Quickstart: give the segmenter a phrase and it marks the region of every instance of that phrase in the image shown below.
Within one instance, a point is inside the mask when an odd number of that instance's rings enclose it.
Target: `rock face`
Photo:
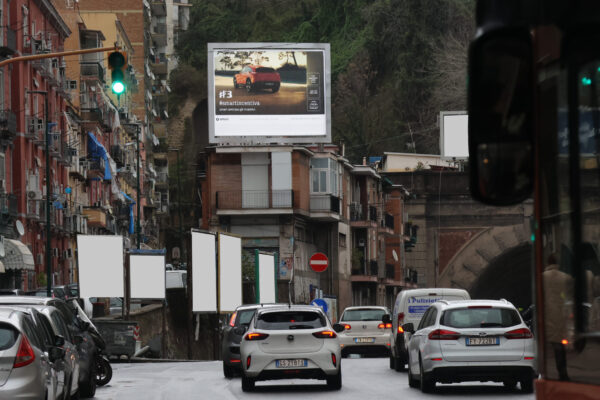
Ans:
[[[191,119],[198,104],[197,100],[187,98],[177,115],[171,119],[168,124],[168,142],[169,148],[173,148],[180,149],[184,148],[186,129],[186,119]]]

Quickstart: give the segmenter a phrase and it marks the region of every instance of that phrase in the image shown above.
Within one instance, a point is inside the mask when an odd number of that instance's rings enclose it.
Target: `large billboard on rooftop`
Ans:
[[[329,44],[249,43],[208,43],[209,134],[211,143],[222,144],[301,143],[327,143],[331,141],[330,118],[330,61]]]

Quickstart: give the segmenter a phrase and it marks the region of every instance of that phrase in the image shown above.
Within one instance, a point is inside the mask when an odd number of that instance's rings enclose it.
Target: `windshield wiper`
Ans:
[[[295,329],[313,329],[313,326],[307,325],[291,325],[289,328],[290,330]]]

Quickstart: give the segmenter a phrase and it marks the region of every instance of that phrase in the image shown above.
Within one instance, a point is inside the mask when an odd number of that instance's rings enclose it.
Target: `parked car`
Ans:
[[[404,330],[412,333],[409,343],[408,374],[409,387],[420,387],[425,394],[434,390],[436,382],[448,383],[470,381],[486,381],[501,382],[509,388],[514,388],[519,381],[522,391],[528,393],[532,393],[535,367],[535,346],[533,336],[515,307],[507,300],[483,300],[449,301],[443,300],[433,304],[426,312],[417,327],[410,323],[404,324]]]
[[[56,361],[64,357],[64,350],[54,346],[47,347],[40,337],[30,314],[25,312],[2,307],[0,311],[0,400],[25,399],[44,399],[55,400],[59,398],[59,372],[55,365]]]
[[[12,295],[21,296],[26,295],[26,292],[24,290],[18,289],[0,289],[0,295]]]
[[[77,346],[77,350],[79,354],[79,375],[78,386],[81,397],[93,397],[96,391],[95,374],[95,357],[97,353],[97,347],[89,330],[89,324],[77,316],[72,307],[62,300],[54,298],[30,296],[0,296],[0,306],[11,305],[31,306],[35,305],[52,306],[58,309],[62,314],[69,330],[71,334],[81,336],[83,340]]]
[[[344,327],[344,331],[340,332],[338,336],[340,343],[342,357],[352,354],[375,355],[382,355],[389,356],[392,338],[392,325],[390,322],[390,312],[386,307],[372,306],[359,306],[355,307],[349,307],[344,310],[339,322]]]
[[[406,323],[412,323],[417,327],[422,317],[430,305],[440,300],[466,300],[470,299],[470,295],[466,290],[460,289],[438,288],[421,288],[400,291],[397,295],[393,309],[392,321],[392,343],[390,357],[390,368],[400,371],[404,371],[408,358],[408,343],[411,334],[403,330],[402,326]]]
[[[242,378],[242,391],[253,391],[256,381],[265,380],[302,378],[307,379],[325,379],[330,388],[338,390],[342,387],[341,354],[337,332],[344,329],[341,325],[331,326],[329,319],[320,308],[312,306],[289,305],[280,307],[268,307],[257,309],[241,342]]]
[[[226,378],[232,378],[236,372],[241,372],[240,346],[241,340],[249,325],[251,320],[254,315],[256,310],[262,307],[269,307],[280,306],[283,304],[253,304],[249,305],[244,305],[237,307],[234,313],[232,314],[228,324],[223,328],[222,337],[222,347],[223,373]]]
[[[172,271],[166,271],[166,289],[172,289],[187,288],[187,270],[174,270]]]
[[[271,89],[273,93],[277,92],[279,90],[281,83],[281,79],[279,73],[272,68],[258,65],[245,65],[239,73],[234,75],[233,82],[234,88],[245,88],[248,93],[260,89]]]

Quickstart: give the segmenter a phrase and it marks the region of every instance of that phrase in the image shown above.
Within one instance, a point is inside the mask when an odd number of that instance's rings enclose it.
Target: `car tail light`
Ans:
[[[379,325],[378,323],[378,329],[385,329],[385,325],[384,323],[380,323]]]
[[[385,323],[380,323],[378,326],[379,329],[390,329],[392,328],[392,324],[391,323],[383,324]]]
[[[344,327],[345,330],[350,330],[352,329],[351,325],[347,324],[345,324]]]
[[[397,319],[398,317],[398,324],[399,326],[403,324],[403,322],[405,314],[402,311],[400,314],[399,312]]]
[[[392,324],[390,323],[386,323],[385,328],[388,329],[392,329]]]
[[[35,354],[26,336],[22,334],[22,339],[16,356],[14,361],[13,368],[17,368],[25,366],[31,364],[35,359]]]
[[[568,346],[569,342],[567,339],[562,339],[561,342],[561,344],[566,346],[567,344]]]
[[[248,369],[250,367],[251,363],[251,356],[248,356],[246,362],[246,368]]]
[[[485,309],[492,308],[492,306],[478,305],[476,306],[469,306],[466,308],[471,309]]]
[[[242,361],[238,359],[237,359],[230,359],[229,362],[232,363],[238,363]]]
[[[506,332],[504,335],[507,339],[528,339],[533,337],[533,336],[530,330],[526,328],[522,328],[518,329]]]
[[[237,312],[234,312],[230,319],[229,324],[229,326],[234,327],[235,325],[235,321],[237,314]]]
[[[433,331],[427,336],[431,340],[458,340],[460,336],[458,332],[447,330],[442,329],[438,329]]]
[[[331,356],[332,362],[334,366],[337,366],[337,359],[334,353],[332,353]]]
[[[431,358],[431,361],[441,361],[444,359],[442,358]]]
[[[245,335],[244,339],[248,341],[259,340],[263,340],[269,337],[269,335],[264,333],[262,333],[250,332]]]
[[[534,358],[535,357],[527,356],[523,358],[525,359],[523,360],[533,360]]]
[[[337,336],[335,332],[326,330],[327,331],[322,331],[313,333],[313,336],[317,338],[325,339],[332,338],[336,338]]]
[[[397,329],[397,333],[399,334],[404,333],[404,331],[403,327],[399,325]]]

